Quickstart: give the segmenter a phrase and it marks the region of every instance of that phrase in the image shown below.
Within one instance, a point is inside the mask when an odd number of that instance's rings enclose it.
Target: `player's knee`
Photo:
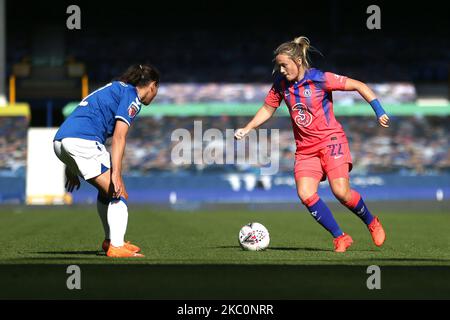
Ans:
[[[297,191],[299,199],[303,202],[302,203],[309,197],[314,193],[308,192],[308,190],[300,189],[300,187]]]
[[[299,189],[298,191],[298,195],[302,203],[303,204],[307,206],[309,205],[315,196],[318,196],[316,192],[314,191],[309,190],[305,189]]]
[[[338,188],[334,190],[333,189],[333,193],[338,200],[342,203],[346,203],[350,201],[351,199],[351,190],[347,188]]]

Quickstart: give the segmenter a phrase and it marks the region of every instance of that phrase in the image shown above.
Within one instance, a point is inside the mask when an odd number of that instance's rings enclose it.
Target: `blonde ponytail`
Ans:
[[[288,56],[293,60],[296,61],[300,60],[306,69],[310,69],[309,51],[318,51],[311,46],[308,38],[304,36],[295,37],[294,40],[283,43],[273,52],[275,57],[280,54],[284,54]]]

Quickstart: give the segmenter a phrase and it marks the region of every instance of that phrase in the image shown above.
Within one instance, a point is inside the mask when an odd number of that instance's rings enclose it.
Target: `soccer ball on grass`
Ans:
[[[253,222],[254,223],[249,223],[243,226],[240,231],[238,240],[240,245],[243,250],[256,251],[264,250],[268,247],[270,242],[270,238],[269,233],[266,227],[259,223]]]

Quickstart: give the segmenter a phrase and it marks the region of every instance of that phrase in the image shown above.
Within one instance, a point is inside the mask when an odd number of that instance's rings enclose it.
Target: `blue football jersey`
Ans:
[[[116,121],[118,119],[122,120],[130,126],[134,119],[140,111],[141,107],[141,102],[138,96],[136,88],[132,85],[117,81],[115,81],[96,90],[83,99],[72,113],[63,123],[56,134],[54,140],[61,140],[65,138],[80,138],[90,140],[94,140],[104,144],[107,138],[113,135]]]

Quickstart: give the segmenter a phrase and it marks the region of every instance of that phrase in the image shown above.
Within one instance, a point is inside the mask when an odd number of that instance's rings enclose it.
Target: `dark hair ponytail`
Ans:
[[[134,86],[140,87],[148,85],[151,82],[155,81],[158,86],[160,80],[160,76],[159,72],[156,68],[149,64],[136,64],[129,67],[117,80],[130,84]]]

